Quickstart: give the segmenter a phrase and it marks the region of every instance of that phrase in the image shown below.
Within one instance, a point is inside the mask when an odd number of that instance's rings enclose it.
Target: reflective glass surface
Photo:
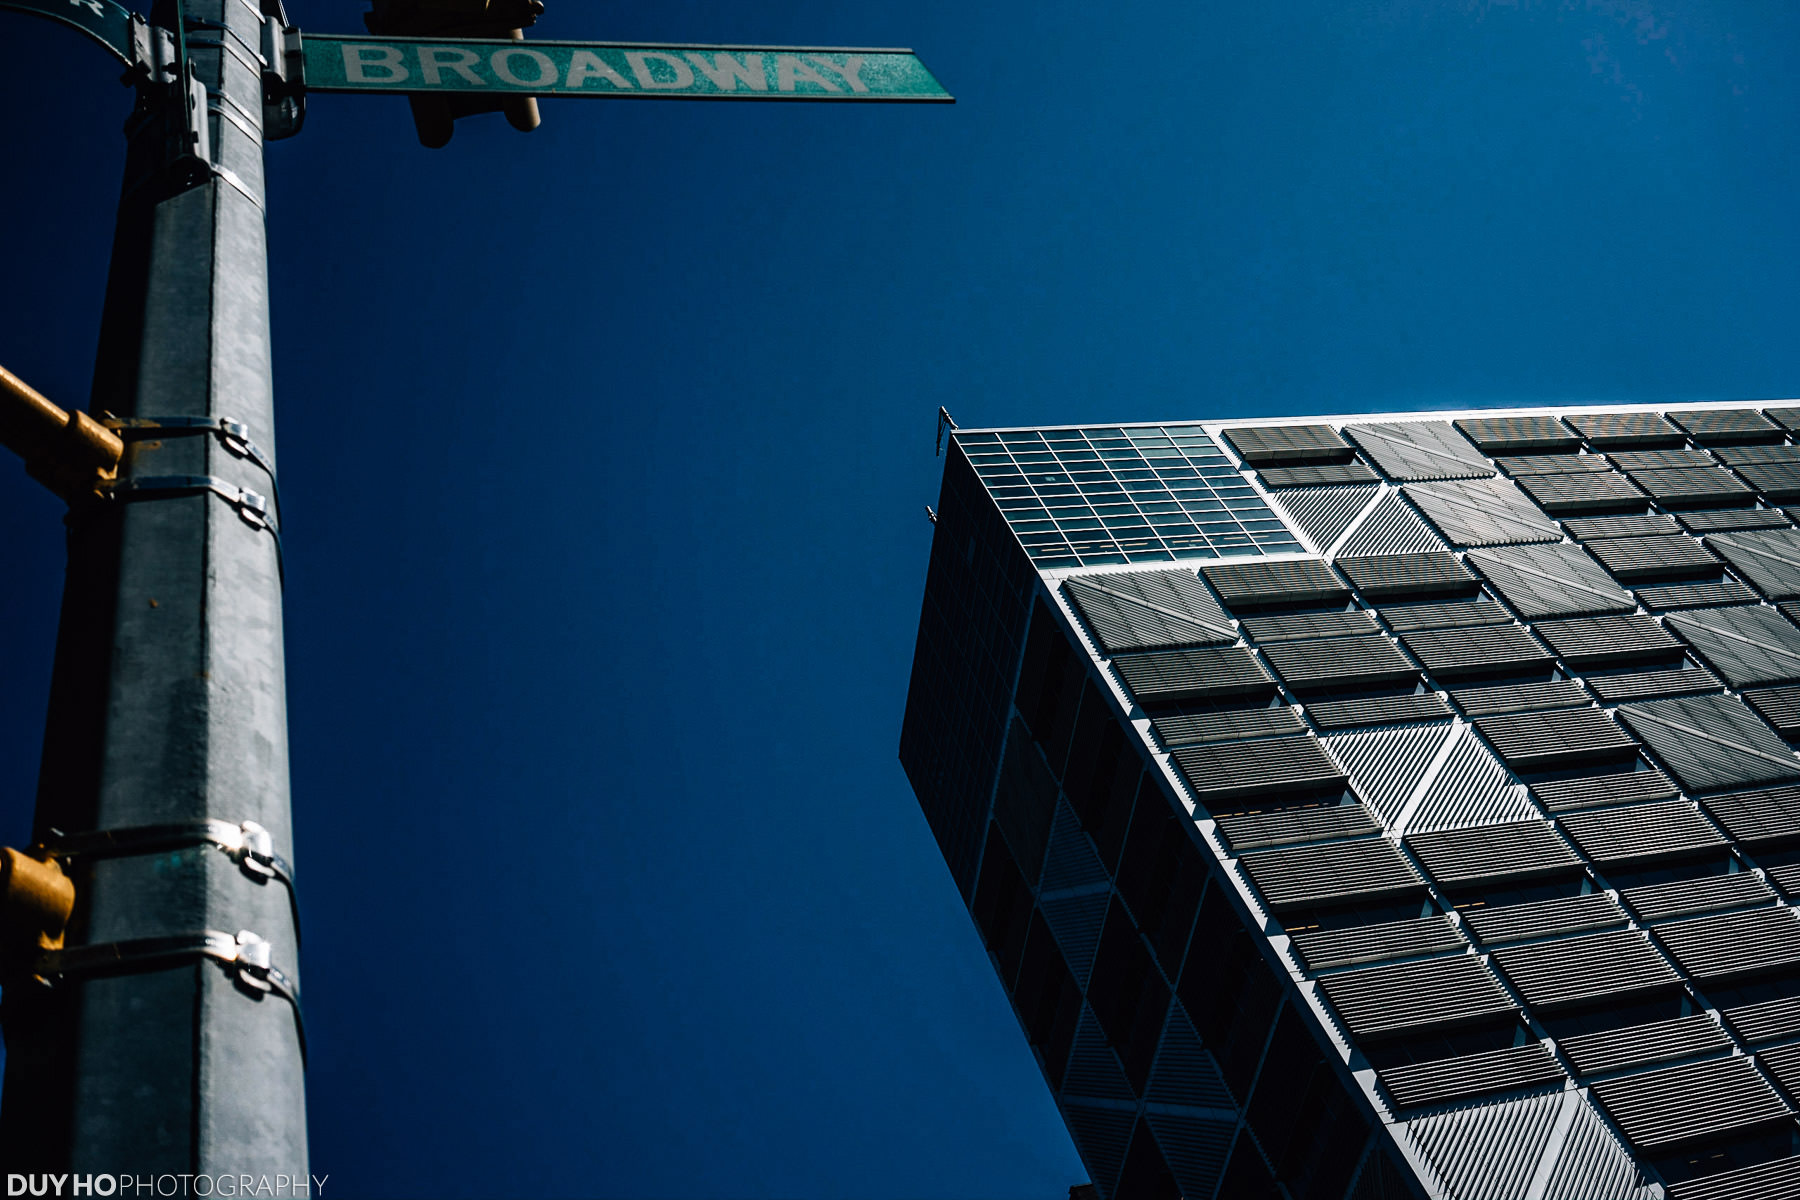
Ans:
[[[1298,552],[1304,549],[1199,426],[1177,426],[1007,432],[958,432],[955,437],[1035,564],[1041,568]]]

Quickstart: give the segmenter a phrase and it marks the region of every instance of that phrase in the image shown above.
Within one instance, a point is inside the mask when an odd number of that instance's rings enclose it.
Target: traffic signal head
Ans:
[[[492,38],[523,40],[523,30],[534,24],[545,8],[543,0],[369,0],[373,8],[363,17],[369,32],[378,36]],[[455,119],[490,112],[503,112],[514,127],[527,132],[539,127],[540,115],[535,96],[494,98],[468,95],[414,95],[409,97],[420,142],[429,148],[440,148],[450,142]]]

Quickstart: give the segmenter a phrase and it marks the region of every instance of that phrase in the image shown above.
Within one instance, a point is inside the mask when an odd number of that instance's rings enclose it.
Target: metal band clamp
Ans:
[[[123,501],[154,499],[174,495],[188,495],[210,492],[227,501],[247,524],[279,536],[268,499],[260,494],[211,476],[178,475],[142,477],[117,481],[108,490],[114,498]]]
[[[233,825],[222,820],[206,819],[199,821],[96,831],[72,836],[53,829],[51,839],[42,848],[57,858],[132,856],[170,848],[207,844],[218,847],[248,874],[277,881],[293,888],[293,871],[285,859],[274,852],[270,831],[252,820]]]
[[[102,423],[122,439],[132,441],[161,436],[216,435],[228,451],[255,464],[270,477],[272,489],[278,492],[275,467],[271,461],[249,436],[245,424],[223,417],[165,417],[120,419],[108,416]]]

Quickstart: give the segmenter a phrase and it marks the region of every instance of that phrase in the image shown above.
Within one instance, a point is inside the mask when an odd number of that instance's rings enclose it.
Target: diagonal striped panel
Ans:
[[[1179,570],[1069,578],[1062,586],[1108,655],[1122,651],[1217,645],[1235,642],[1237,635],[1229,618],[1193,573]]]
[[[1716,672],[1734,688],[1800,682],[1800,633],[1775,610],[1761,606],[1747,606],[1672,613],[1666,619],[1667,626],[1698,650]]]
[[[1145,1099],[1154,1103],[1229,1110],[1235,1105],[1213,1056],[1206,1050],[1180,1002],[1176,1000],[1171,1003],[1156,1060],[1149,1079]]]
[[[1198,1120],[1171,1114],[1152,1112],[1145,1117],[1171,1174],[1183,1196],[1210,1196],[1218,1185],[1237,1129],[1236,1121]]]
[[[1705,542],[1764,595],[1776,600],[1800,598],[1800,529],[1771,529],[1718,534],[1707,538]]]
[[[1039,886],[1042,893],[1109,884],[1109,875],[1078,819],[1066,800],[1059,799],[1056,805],[1045,863]]]
[[[1515,782],[1508,770],[1475,735],[1473,729],[1465,727],[1459,741],[1404,826],[1408,835],[1528,820],[1536,815],[1523,785]]]
[[[1527,1194],[1528,1186],[1548,1143],[1564,1101],[1563,1093],[1555,1093],[1461,1108],[1443,1114],[1417,1118],[1407,1123],[1408,1131],[1444,1182],[1443,1195],[1460,1200],[1519,1200]]]
[[[1502,478],[1407,485],[1405,492],[1449,543],[1461,548],[1561,541],[1561,529],[1532,503],[1516,484]]]
[[[1445,543],[1404,500],[1400,493],[1394,492],[1382,498],[1370,513],[1335,552],[1333,557],[1338,559],[1363,556],[1416,553],[1446,550]]]
[[[1340,763],[1367,807],[1387,826],[1391,827],[1452,730],[1450,723],[1434,724],[1330,735],[1321,739],[1332,756]]]
[[[1085,989],[1095,956],[1111,894],[1108,889],[1044,899],[1040,904],[1041,913],[1054,939],[1061,950],[1079,986]]]
[[[1631,596],[1616,585],[1597,562],[1578,545],[1560,544],[1535,546],[1518,546],[1470,551],[1467,562],[1481,572],[1519,614],[1527,619],[1634,611],[1637,605]]]
[[[1063,1094],[1067,1097],[1075,1097],[1135,1101],[1136,1097],[1114,1051],[1108,1044],[1103,1031],[1091,1009],[1084,1005],[1082,1010],[1069,1061],[1063,1077]]]
[[[1305,533],[1321,553],[1327,551],[1350,524],[1374,501],[1378,491],[1376,486],[1362,487],[1310,488],[1283,491],[1276,499],[1276,506],[1285,511],[1289,524]]]
[[[1494,469],[1487,459],[1446,421],[1410,421],[1346,426],[1344,432],[1391,479],[1406,481],[1475,478],[1495,475]]]
[[[1646,1176],[1626,1147],[1608,1127],[1586,1094],[1578,1094],[1574,1118],[1567,1131],[1563,1145],[1542,1195],[1547,1200],[1580,1197],[1595,1200],[1650,1200],[1659,1194],[1655,1184]]]
[[[1705,792],[1800,780],[1800,762],[1782,740],[1738,698],[1727,696],[1698,696],[1669,699],[1621,707],[1620,714],[1636,734],[1660,757],[1672,775],[1690,792]]]
[[[1066,1102],[1062,1107],[1063,1118],[1100,1197],[1111,1198],[1136,1122],[1135,1108],[1120,1109]]]

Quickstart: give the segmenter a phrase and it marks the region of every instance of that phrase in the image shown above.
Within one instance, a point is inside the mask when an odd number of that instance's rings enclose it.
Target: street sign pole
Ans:
[[[91,409],[118,416],[127,447],[112,500],[71,507],[69,557],[33,835],[67,864],[79,897],[66,951],[45,960],[50,986],[10,982],[3,993],[7,1049],[0,1159],[8,1172],[305,1178],[308,1168],[297,972],[298,928],[291,899],[289,779],[264,206],[262,57],[267,23],[246,0],[162,0],[149,24],[184,31],[198,92],[181,79],[166,37],[131,123]]]

